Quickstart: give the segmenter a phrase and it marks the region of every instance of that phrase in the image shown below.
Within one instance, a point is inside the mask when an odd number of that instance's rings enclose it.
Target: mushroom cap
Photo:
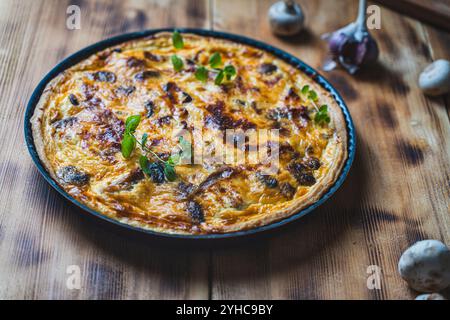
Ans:
[[[430,294],[422,294],[416,297],[415,300],[446,300],[445,297],[438,293],[432,293]]]
[[[450,251],[445,244],[437,240],[424,240],[416,243],[405,251],[400,258],[398,265],[399,272],[402,277],[409,285],[413,289],[420,292],[438,292],[450,286]]]
[[[436,96],[444,94],[450,91],[450,61],[441,59],[435,61],[426,67],[422,72],[419,77],[419,86],[426,94]]]
[[[284,1],[278,1],[272,5],[269,9],[268,14],[269,21],[272,29],[274,33],[282,36],[286,36],[293,35],[299,32],[303,27],[304,20],[304,16],[301,7],[297,3],[293,3],[292,7],[288,7]]]

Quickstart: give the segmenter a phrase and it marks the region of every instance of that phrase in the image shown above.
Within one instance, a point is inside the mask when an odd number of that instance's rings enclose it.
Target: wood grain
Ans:
[[[429,0],[425,1],[421,0],[398,0],[394,1],[384,0],[375,0],[378,2],[399,12],[410,16],[424,22],[445,30],[450,32],[450,0]]]
[[[340,70],[324,74],[342,93],[351,111],[358,134],[357,156],[350,174],[342,189],[322,207],[300,221],[267,238],[257,238],[227,247],[204,248],[171,246],[148,239],[139,239],[116,232],[76,209],[49,187],[34,167],[23,142],[23,112],[33,89],[48,70],[62,58],[92,43],[115,34],[149,28],[176,26],[211,28],[246,35],[275,45],[297,56],[315,68],[319,68],[326,54],[326,45],[320,39],[320,34],[336,29],[355,18],[357,1],[300,1],[307,15],[305,31],[290,40],[272,36],[266,21],[266,12],[272,1],[262,0],[105,1],[0,0],[0,115],[0,148],[0,278],[0,298],[55,299],[183,299],[261,298],[316,299],[408,299],[415,295],[399,277],[396,268],[399,256],[406,247],[420,239],[435,238],[450,244],[449,185],[450,134],[448,97],[431,99],[422,95],[416,84],[418,74],[431,60],[450,57],[450,35],[382,7],[382,29],[372,31],[382,49],[379,63],[353,77]],[[78,4],[82,10],[81,30],[69,30],[65,28],[66,9],[69,4]],[[70,265],[81,266],[82,290],[68,290],[66,268]],[[369,290],[366,285],[368,265],[378,265],[382,272],[381,290]]]
[[[448,242],[450,233],[448,177],[449,171],[449,123],[442,101],[425,98],[417,88],[416,80],[421,69],[433,59],[431,42],[420,23],[382,8],[382,29],[372,32],[379,42],[382,53],[379,64],[354,78],[339,70],[324,75],[341,91],[349,106],[358,132],[358,151],[354,166],[348,180],[333,200],[275,239],[251,248],[241,248],[223,252],[215,249],[213,257],[213,298],[250,298],[257,297],[307,299],[324,298],[366,298],[397,299],[413,297],[400,278],[396,270],[399,255],[410,244],[420,239],[435,238]],[[355,1],[303,1],[302,6],[307,15],[307,29],[294,40],[279,39],[270,34],[264,16],[272,1],[230,1],[216,2],[214,9],[214,28],[240,33],[272,43],[296,55],[315,68],[319,68],[325,57],[325,44],[319,40],[319,35],[336,29],[355,18],[357,9]],[[366,286],[366,270],[369,265],[379,265],[383,273],[381,290],[368,290]],[[338,20],[328,18],[326,12],[332,12]]]
[[[3,122],[0,131],[2,135],[1,146],[4,151],[0,159],[0,179],[2,186],[0,216],[0,298],[53,298],[140,299],[161,298],[207,298],[208,294],[207,251],[170,250],[156,247],[142,241],[124,240],[83,217],[84,213],[77,210],[48,186],[34,167],[24,145],[22,122],[25,105],[33,89],[46,72],[62,58],[92,43],[115,34],[148,28],[179,25],[197,27],[208,27],[208,3],[204,1],[177,1],[167,2],[145,1],[78,1],[82,11],[81,30],[67,30],[65,26],[66,8],[72,1],[40,1],[28,0],[19,2],[2,0],[0,20],[1,64],[1,106],[0,115]],[[67,290],[66,285],[66,268],[70,265],[81,266],[82,290]]]

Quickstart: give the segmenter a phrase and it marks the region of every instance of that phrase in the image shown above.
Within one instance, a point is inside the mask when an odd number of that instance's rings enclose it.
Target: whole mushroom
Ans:
[[[301,7],[296,3],[292,0],[287,0],[285,1],[279,1],[273,4],[270,8],[268,12],[268,16],[271,27],[274,33],[283,36],[288,36],[293,35],[297,33],[303,28],[304,16]]]
[[[438,292],[450,286],[450,251],[445,244],[437,240],[424,240],[416,243],[405,251],[400,258],[398,265],[399,272],[402,277],[409,285],[413,289],[420,292]]]
[[[419,77],[419,86],[425,94],[436,96],[444,94],[450,91],[450,61],[441,59],[435,61],[426,67],[422,72]]]
[[[437,293],[432,293],[430,294],[422,294],[416,297],[415,300],[447,300],[441,294]]]

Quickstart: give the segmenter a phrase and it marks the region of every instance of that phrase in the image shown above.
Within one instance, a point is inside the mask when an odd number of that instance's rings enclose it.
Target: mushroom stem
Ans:
[[[287,0],[283,1],[286,3],[286,6],[292,8],[294,5],[294,0]]]
[[[284,2],[286,7],[286,11],[290,13],[294,13],[296,12],[295,8],[295,4],[294,0],[285,0]]]

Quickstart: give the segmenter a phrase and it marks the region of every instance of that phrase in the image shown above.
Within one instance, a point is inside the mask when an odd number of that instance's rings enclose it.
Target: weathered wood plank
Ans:
[[[435,238],[450,242],[448,206],[449,154],[449,124],[442,99],[433,100],[423,96],[416,85],[419,72],[432,58],[433,42],[425,36],[421,24],[382,7],[382,29],[373,31],[382,51],[379,64],[353,77],[340,70],[324,74],[344,95],[352,114],[358,133],[358,149],[354,167],[342,190],[324,206],[285,232],[268,241],[229,251],[215,251],[213,255],[213,298],[356,298],[394,299],[411,297],[414,295],[400,278],[396,270],[399,255],[407,246],[420,239]],[[272,1],[230,1],[216,1],[214,9],[214,28],[247,35],[276,45],[294,54],[315,68],[319,68],[325,56],[325,44],[319,40],[319,35],[344,25],[354,19],[357,10],[355,1],[325,1],[301,2],[307,17],[307,30],[293,39],[280,39],[271,34],[266,21],[266,12]],[[368,290],[366,269],[370,265],[380,266],[382,273],[382,290]],[[448,58],[449,52],[442,50],[443,57]],[[333,12],[333,18],[327,13]]]
[[[156,298],[290,298],[294,299],[333,298],[357,299],[366,298],[408,298],[414,296],[397,274],[396,265],[401,251],[418,239],[435,238],[450,244],[449,179],[450,132],[448,98],[431,99],[422,95],[416,85],[418,74],[428,62],[438,58],[449,58],[448,35],[382,7],[382,29],[374,31],[382,52],[379,64],[352,78],[340,69],[325,75],[340,91],[349,105],[358,133],[358,153],[350,175],[340,191],[320,209],[270,238],[227,249],[215,249],[211,259],[209,250],[159,247],[153,243],[120,235],[87,218],[50,188],[34,167],[23,143],[22,122],[24,108],[33,89],[45,73],[62,58],[89,44],[112,35],[135,30],[168,26],[191,26],[217,29],[246,35],[268,42],[296,55],[315,68],[319,68],[325,56],[325,44],[319,38],[320,34],[337,28],[352,20],[356,14],[356,1],[302,1],[307,17],[307,31],[293,39],[279,39],[270,33],[266,19],[270,0],[92,1],[25,0],[0,2],[0,118],[3,123],[0,127],[0,186],[0,298],[103,298],[107,299]],[[69,4],[79,4],[82,11],[81,30],[70,31],[65,28],[66,9]],[[65,287],[67,265],[80,265],[82,276],[82,289],[71,291]],[[380,266],[382,273],[382,290],[367,290],[367,267],[373,264]]]
[[[72,206],[48,186],[35,169],[23,143],[23,114],[26,103],[33,89],[46,72],[61,59],[87,45],[115,34],[155,27],[174,26],[186,26],[207,27],[209,23],[208,1],[193,0],[164,2],[154,1],[44,1],[26,0],[22,1],[0,1],[0,89],[2,93],[0,97],[1,136],[0,177],[2,188],[0,197],[0,298],[31,298],[35,299],[90,298],[112,299],[147,298],[208,298],[208,251],[192,251],[158,248],[149,241],[139,241],[113,234],[89,219],[81,218],[85,214]],[[66,30],[66,7],[75,3],[81,7],[81,30]],[[66,268],[70,265],[79,265],[82,276],[82,290],[68,290],[66,286]]]
[[[448,31],[450,31],[450,0],[430,0],[426,1],[420,0],[399,0],[395,1],[379,0],[375,0],[378,2],[397,11],[402,14],[406,14],[421,21],[425,22]]]

